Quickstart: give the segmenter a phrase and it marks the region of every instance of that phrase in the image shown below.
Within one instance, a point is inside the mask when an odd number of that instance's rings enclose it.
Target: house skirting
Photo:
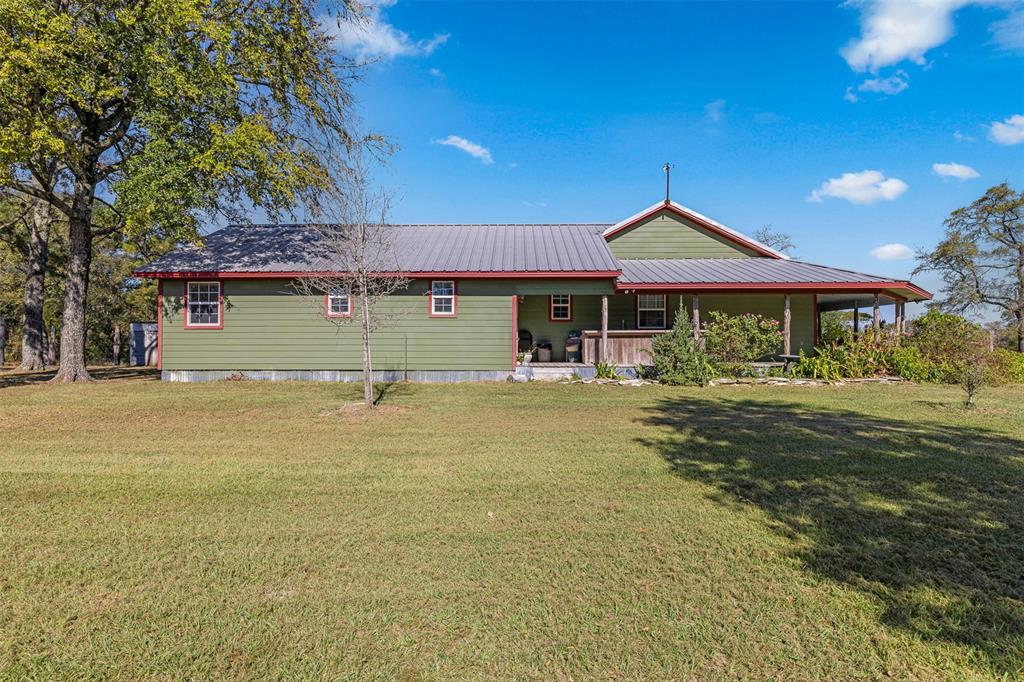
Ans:
[[[161,377],[162,381],[181,382],[201,382],[225,380],[288,381],[357,382],[362,381],[362,371],[320,370],[162,370]],[[447,383],[493,381],[506,381],[512,373],[508,370],[419,370],[415,371],[389,370],[373,371],[374,381],[381,382],[407,381],[429,383]]]

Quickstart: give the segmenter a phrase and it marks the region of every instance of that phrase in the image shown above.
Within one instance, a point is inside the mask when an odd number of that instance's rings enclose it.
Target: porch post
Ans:
[[[784,317],[783,322],[784,344],[784,355],[791,355],[791,296],[787,293],[784,297]]]
[[[700,310],[699,295],[694,294],[692,298],[692,321],[694,338],[698,340],[700,339]]]
[[[875,338],[879,337],[880,325],[880,295],[876,292],[873,299],[873,318],[872,327]]]
[[[895,313],[895,340],[897,344],[901,344],[901,338],[903,334],[904,316],[904,308],[905,304],[901,301],[897,301],[895,305],[896,308]]]
[[[859,307],[856,303],[853,308],[853,331],[855,340],[859,335]]]
[[[599,356],[602,362],[608,362],[608,299],[607,295],[603,295],[601,301],[601,348]]]

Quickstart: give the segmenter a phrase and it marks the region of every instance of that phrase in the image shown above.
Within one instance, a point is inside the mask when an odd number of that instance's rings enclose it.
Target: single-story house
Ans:
[[[392,226],[396,260],[410,284],[384,301],[391,322],[372,334],[374,366],[385,377],[443,381],[503,379],[516,372],[541,372],[547,367],[566,373],[587,368],[598,359],[627,367],[648,359],[652,337],[670,327],[681,309],[699,325],[711,310],[768,315],[783,323],[785,340],[779,354],[813,353],[822,310],[873,308],[877,325],[879,305],[894,305],[897,330],[901,328],[905,302],[929,299],[931,295],[911,282],[797,261],[676,202],[665,200],[615,224],[410,224]],[[158,364],[165,380],[206,380],[240,373],[250,378],[356,380],[361,373],[360,325],[337,325],[333,317],[353,315],[355,301],[344,295],[302,296],[293,284],[317,262],[314,231],[303,225],[230,225],[206,237],[204,246],[179,248],[142,268],[135,275],[158,279]],[[535,344],[550,349],[550,366],[536,361],[524,369],[516,355]],[[581,353],[566,352],[567,338],[581,336]]]

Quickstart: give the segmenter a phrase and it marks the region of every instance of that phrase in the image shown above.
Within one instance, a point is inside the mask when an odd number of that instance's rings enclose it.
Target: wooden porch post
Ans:
[[[879,335],[880,327],[880,297],[878,293],[875,293],[873,300],[873,319],[872,326],[874,335],[877,339]]]
[[[601,301],[601,348],[599,356],[602,362],[608,362],[608,299],[607,295],[603,295]]]
[[[791,296],[787,293],[784,297],[784,317],[783,322],[784,344],[784,355],[791,355]]]
[[[698,340],[700,339],[700,310],[699,295],[694,294],[692,298],[692,321],[694,338]]]
[[[904,309],[905,303],[901,301],[897,301],[895,305],[896,309],[895,314],[895,340],[896,344],[900,344],[903,333],[904,319]]]
[[[855,340],[859,335],[859,307],[856,303],[853,308],[853,331]]]

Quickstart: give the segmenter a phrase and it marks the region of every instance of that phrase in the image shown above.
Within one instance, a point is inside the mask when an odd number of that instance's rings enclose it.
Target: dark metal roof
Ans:
[[[401,272],[458,272],[616,272],[620,269],[601,234],[608,224],[503,224],[491,225],[462,224],[458,225],[390,225],[394,261]],[[306,225],[235,225],[207,235],[203,247],[182,247],[140,268],[139,273],[223,272],[228,273],[283,273],[316,270],[323,253],[317,248],[318,232]]]

